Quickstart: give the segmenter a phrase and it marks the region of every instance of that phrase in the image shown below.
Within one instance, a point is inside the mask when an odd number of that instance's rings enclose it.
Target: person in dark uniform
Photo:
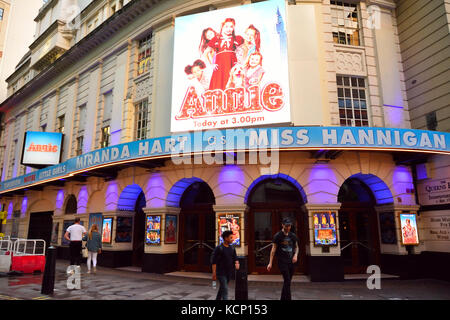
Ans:
[[[290,232],[292,224],[291,220],[286,218],[282,223],[282,230],[276,233],[273,239],[272,248],[270,255],[270,260],[266,270],[270,271],[272,269],[273,259],[276,254],[277,258],[278,266],[284,281],[281,296],[281,300],[291,300],[291,281],[294,273],[295,265],[297,262],[299,250],[298,239],[294,233]]]

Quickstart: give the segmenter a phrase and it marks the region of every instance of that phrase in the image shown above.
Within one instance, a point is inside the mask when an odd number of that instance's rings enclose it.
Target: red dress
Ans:
[[[237,59],[235,51],[237,47],[241,45],[245,40],[240,36],[230,36],[229,38],[225,38],[219,35],[212,39],[209,43],[209,47],[213,48],[215,52],[215,63],[218,67],[217,70],[214,70],[212,76],[209,88],[209,90],[220,89],[225,90],[227,84],[229,79],[231,68],[237,63]]]

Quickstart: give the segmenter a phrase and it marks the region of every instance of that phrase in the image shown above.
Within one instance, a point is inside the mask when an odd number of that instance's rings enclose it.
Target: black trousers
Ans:
[[[292,300],[291,297],[291,282],[294,272],[294,264],[292,263],[280,263],[279,261],[278,266],[283,278],[284,281],[281,296],[281,300]]]
[[[69,249],[70,247],[70,264],[73,265],[80,265],[81,261],[81,255],[82,241],[71,241],[70,244]]]

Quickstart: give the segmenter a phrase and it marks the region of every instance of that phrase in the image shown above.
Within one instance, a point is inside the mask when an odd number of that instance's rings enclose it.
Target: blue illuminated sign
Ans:
[[[78,173],[104,166],[112,166],[117,163],[138,161],[143,159],[162,158],[182,159],[193,154],[209,152],[231,152],[243,150],[275,149],[284,150],[317,150],[321,149],[348,150],[361,150],[408,151],[450,154],[450,133],[442,132],[406,129],[381,128],[341,127],[275,127],[273,128],[262,128],[215,130],[194,132],[130,142],[93,151],[68,160],[62,163],[15,178],[0,183],[0,193],[21,188],[41,182],[69,177]],[[54,140],[36,140],[35,144],[48,145],[51,149],[58,141]],[[25,148],[30,148],[32,142],[31,137]],[[33,164],[39,159],[33,159]]]

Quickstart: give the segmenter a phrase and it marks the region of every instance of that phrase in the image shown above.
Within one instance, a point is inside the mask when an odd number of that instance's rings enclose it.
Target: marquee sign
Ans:
[[[211,11],[175,18],[173,82],[172,95],[171,132],[179,132],[197,130],[244,127],[269,124],[290,122],[289,83],[288,71],[286,17],[285,0],[272,0],[258,3]]]
[[[40,183],[70,177],[79,173],[101,167],[112,166],[121,163],[160,158],[167,158],[178,159],[184,156],[209,152],[228,152],[271,149],[284,150],[363,150],[424,152],[446,154],[450,154],[450,133],[420,130],[406,129],[355,127],[275,127],[273,128],[260,128],[215,130],[194,132],[131,142],[96,150],[68,160],[62,163],[21,176],[0,183],[0,194]]]

